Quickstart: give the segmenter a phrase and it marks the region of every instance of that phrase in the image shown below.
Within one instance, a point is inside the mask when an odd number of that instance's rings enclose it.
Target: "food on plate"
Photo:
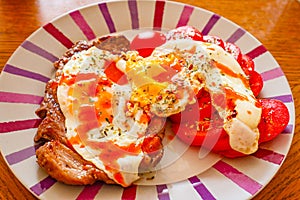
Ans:
[[[99,179],[109,184],[118,184],[124,187],[132,185],[135,181],[158,165],[164,154],[164,138],[167,120],[171,122],[171,127],[178,138],[189,145],[201,146],[227,157],[237,157],[251,154],[256,152],[260,143],[272,140],[286,127],[289,120],[289,112],[281,101],[257,98],[263,86],[261,75],[255,71],[254,62],[235,45],[215,36],[204,36],[194,27],[185,26],[165,32],[151,31],[139,33],[130,41],[123,35],[115,35],[105,36],[91,42],[81,41],[77,43],[62,56],[54,65],[57,70],[54,78],[47,83],[44,99],[36,113],[42,120],[35,137],[35,142],[41,142],[41,146],[36,150],[37,162],[52,177],[67,184],[80,185],[92,184]]]
[[[38,164],[48,172],[54,178],[64,183],[76,185],[91,184],[98,180],[108,183],[120,184],[125,187],[130,185],[139,178],[139,172],[144,172],[150,169],[158,163],[163,153],[162,144],[162,139],[164,135],[164,119],[152,117],[150,122],[150,118],[145,112],[147,111],[138,108],[133,103],[130,107],[128,101],[131,89],[128,85],[126,77],[118,79],[116,77],[124,74],[115,67],[116,63],[120,58],[120,53],[129,50],[129,41],[123,36],[107,36],[92,42],[80,41],[71,49],[66,52],[63,57],[54,64],[57,70],[55,77],[46,84],[45,96],[40,108],[36,111],[37,115],[43,119],[34,138],[36,142],[45,142],[36,152]],[[74,158],[74,154],[79,155]]]
[[[198,101],[198,109],[190,109],[195,105],[190,105],[182,112],[169,117],[173,123],[172,128],[179,138],[192,145],[206,147],[216,153],[229,157],[238,157],[247,155],[256,152],[259,144],[273,139],[284,130],[289,121],[289,113],[287,108],[283,102],[273,99],[260,99],[258,96],[263,87],[263,80],[259,73],[255,71],[255,66],[253,60],[248,56],[242,53],[240,49],[234,44],[222,41],[219,37],[213,36],[204,36],[197,41],[206,42],[211,44],[215,44],[228,53],[234,58],[232,65],[218,66],[221,72],[224,77],[230,76],[234,79],[239,79],[244,83],[235,85],[235,83],[225,78],[223,84],[225,95],[218,97],[207,85],[201,88],[197,95]],[[179,36],[186,38],[186,34],[178,34],[178,29],[184,33],[194,27],[181,27],[170,32],[168,38],[175,39]],[[224,62],[227,58],[216,59],[221,57],[222,53],[215,53],[210,55],[214,61],[220,62]],[[231,113],[231,115],[222,116],[224,113],[218,107],[218,103],[226,102],[225,109],[225,113]],[[189,119],[197,112],[199,116],[195,121],[195,118]],[[213,51],[219,51],[218,48],[212,47]],[[252,134],[244,134],[251,133],[248,128],[252,129]],[[234,62],[239,65],[236,69]],[[225,67],[229,67],[234,73]],[[244,93],[243,89],[249,91]],[[190,36],[191,40],[196,39]],[[235,122],[242,121],[242,124]],[[252,101],[252,106],[248,103]],[[213,55],[218,54],[218,56]]]

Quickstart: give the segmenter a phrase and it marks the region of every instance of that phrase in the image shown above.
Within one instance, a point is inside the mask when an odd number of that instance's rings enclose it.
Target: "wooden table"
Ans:
[[[300,72],[300,58],[300,3],[296,0],[267,0],[246,1],[226,0],[222,1],[214,0],[205,1],[191,0],[176,0],[178,1],[201,7],[211,11],[231,20],[247,30],[262,42],[264,45],[272,54],[278,62],[286,75],[292,90],[296,108],[296,127],[295,134],[290,151],[285,161],[277,174],[272,180],[254,199],[298,199],[300,195],[300,138],[299,134],[300,128]],[[34,31],[42,25],[57,16],[65,12],[90,3],[97,2],[97,0],[68,0],[64,1],[56,0],[49,1],[27,0],[18,0],[10,1],[0,0],[0,69],[2,70],[9,57],[24,40]],[[35,199],[13,175],[0,155],[0,199]]]

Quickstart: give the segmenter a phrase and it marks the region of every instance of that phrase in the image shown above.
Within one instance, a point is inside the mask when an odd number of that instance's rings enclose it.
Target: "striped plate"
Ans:
[[[260,191],[271,180],[282,164],[290,147],[294,131],[295,115],[293,99],[289,85],[280,67],[271,54],[259,41],[241,27],[218,15],[197,7],[163,0],[148,1],[127,0],[129,1],[109,1],[91,5],[68,13],[54,20],[40,28],[24,41],[11,57],[5,66],[0,78],[0,139],[1,151],[7,163],[18,179],[37,197],[43,199],[165,199],[250,199]],[[106,185],[100,182],[90,186],[68,186],[58,183],[42,171],[35,162],[35,147],[33,140],[36,129],[40,121],[34,113],[43,98],[45,84],[54,74],[52,63],[77,41],[82,39],[91,40],[106,34],[143,28],[161,30],[174,28],[183,25],[191,25],[196,27],[205,34],[216,35],[227,41],[235,43],[241,48],[242,52],[254,59],[257,69],[261,73],[265,83],[261,96],[265,98],[273,98],[282,100],[289,109],[291,117],[289,124],[285,131],[273,141],[262,146],[256,154],[247,157],[236,159],[221,159],[204,172],[179,182],[149,186],[135,186],[124,189],[118,186]]]

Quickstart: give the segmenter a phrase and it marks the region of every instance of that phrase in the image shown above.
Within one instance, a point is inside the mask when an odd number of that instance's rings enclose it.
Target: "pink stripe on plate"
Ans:
[[[266,97],[266,98],[271,99],[276,99],[281,101],[285,103],[289,103],[293,102],[293,96],[291,94],[287,94],[287,95],[274,96],[270,97]]]
[[[293,130],[294,126],[293,124],[291,124],[287,125],[287,127],[283,130],[282,134],[291,134]]]
[[[263,77],[263,81],[266,81],[274,79],[280,77],[284,76],[284,74],[282,70],[280,70],[282,69],[278,67],[273,69],[272,69],[268,71],[264,71],[266,72],[261,73],[262,79]]]
[[[214,200],[216,199],[210,192],[206,187],[200,180],[197,176],[193,176],[188,179],[194,188],[201,197],[202,199],[209,200]]]
[[[100,3],[98,6],[104,18],[109,29],[110,33],[112,33],[116,32],[116,29],[113,21],[109,11],[106,3]]]
[[[8,73],[24,77],[39,81],[47,83],[45,82],[47,82],[51,79],[43,75],[30,71],[13,66],[9,64],[6,64],[3,70],[4,71],[7,73]]]
[[[285,156],[283,155],[270,150],[264,149],[259,149],[258,151],[253,154],[253,156],[275,164],[280,165],[284,159]]]
[[[74,21],[78,26],[87,38],[88,40],[92,40],[96,38],[96,36],[91,28],[80,12],[80,11],[76,10],[78,11],[74,11],[69,14]]]
[[[38,145],[31,146],[13,153],[6,155],[5,157],[9,165],[12,165],[20,162],[29,158],[33,156],[35,156],[35,150],[42,144],[36,144]]]
[[[96,196],[100,190],[102,188],[103,184],[102,182],[97,182],[92,185],[89,185],[85,186],[81,193],[80,193],[76,199],[77,200],[91,200],[95,199]]]
[[[259,46],[255,48],[249,52],[245,54],[247,55],[253,59],[265,53],[266,51],[267,53],[267,49],[262,45]]]
[[[139,22],[138,11],[137,4],[136,0],[130,0],[129,2],[128,0],[128,5],[130,12],[132,25],[132,29],[138,29],[139,27]]]
[[[24,41],[21,45],[23,48],[44,58],[48,60],[53,63],[54,62],[57,60],[58,60],[58,58],[52,54],[40,47],[29,41]]]
[[[157,0],[155,6],[155,10],[153,24],[153,28],[156,30],[161,30],[162,23],[163,19],[164,10],[165,6],[165,1],[161,0]]]
[[[188,22],[192,13],[193,13],[194,7],[187,5],[185,5],[183,10],[182,11],[181,15],[176,27],[184,26],[187,25]]]
[[[73,46],[73,42],[68,38],[57,28],[51,23],[49,23],[43,26],[44,30],[45,30],[57,40],[67,48],[71,48]]]
[[[36,128],[38,127],[41,121],[41,119],[29,119],[25,120],[15,121],[5,122],[1,122],[0,125],[0,133],[5,133],[15,131],[23,130],[27,129]]]
[[[202,31],[201,31],[203,35],[207,35],[218,21],[221,17],[219,15],[215,14],[213,14],[205,26]]]
[[[221,160],[222,161],[217,162],[213,167],[217,170],[222,174],[238,185],[240,187],[252,195],[253,195],[259,191],[263,186],[259,183],[249,177],[236,169],[230,165]]]
[[[227,40],[227,42],[234,43],[240,39],[246,32],[246,31],[241,28],[238,28]]]
[[[49,176],[47,177],[34,185],[31,188],[30,186],[30,190],[31,190],[38,196],[45,192],[46,191],[54,185],[57,181]]]
[[[29,94],[21,94],[9,92],[4,92],[0,91],[0,102],[17,103],[24,103],[33,104],[37,104],[39,105],[43,99],[43,97]]]
[[[156,187],[158,198],[160,200],[170,200],[169,191],[167,187],[167,185],[163,184],[161,185],[157,185]]]
[[[137,187],[138,186],[134,185],[127,188],[124,188],[123,193],[121,199],[124,200],[134,200],[136,197],[136,193]]]

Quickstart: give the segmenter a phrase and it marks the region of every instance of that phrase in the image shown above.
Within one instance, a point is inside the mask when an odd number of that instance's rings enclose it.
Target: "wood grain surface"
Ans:
[[[176,1],[186,3],[206,9],[218,14],[234,22],[244,28],[253,35],[270,51],[282,68],[286,76],[291,87],[295,103],[296,111],[296,128],[291,148],[287,157],[279,171],[271,181],[254,199],[300,199],[300,135],[299,137],[300,124],[299,116],[300,110],[300,33],[300,3],[296,0],[264,0],[246,1],[226,0],[222,1],[216,0],[178,0]],[[42,0],[0,0],[0,68],[1,70],[11,55],[22,42],[24,40],[38,28],[54,18],[66,12],[84,5],[95,2],[100,2],[95,0],[54,0],[50,1]],[[15,178],[1,156],[0,157],[0,199],[35,199],[31,193]]]

